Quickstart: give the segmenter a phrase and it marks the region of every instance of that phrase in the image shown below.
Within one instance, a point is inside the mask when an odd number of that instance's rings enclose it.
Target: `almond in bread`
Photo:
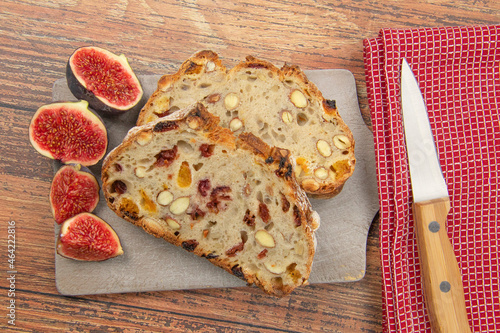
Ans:
[[[119,216],[145,230],[149,233],[206,259],[247,282],[258,286],[267,293],[280,297],[288,294],[295,288],[307,283],[314,255],[314,231],[319,225],[319,216],[313,211],[305,193],[295,181],[288,150],[269,146],[250,133],[241,133],[238,138],[228,129],[218,126],[219,119],[206,111],[201,103],[172,115],[130,130],[122,144],[115,148],[104,160],[102,170],[102,187],[108,206]]]
[[[157,89],[146,104],[139,115],[137,124],[141,125],[166,116],[186,107],[196,101],[201,101],[206,107],[208,111],[220,117],[220,125],[230,129],[235,133],[249,132],[259,137],[270,146],[282,147],[290,150],[295,160],[294,172],[298,181],[307,193],[316,198],[329,198],[340,192],[344,183],[353,173],[355,164],[354,147],[354,140],[351,132],[338,113],[335,101],[326,100],[318,89],[297,66],[285,65],[280,69],[270,63],[250,56],[236,66],[229,70],[222,64],[217,54],[211,51],[200,51],[183,63],[177,73],[163,76],[159,81]]]

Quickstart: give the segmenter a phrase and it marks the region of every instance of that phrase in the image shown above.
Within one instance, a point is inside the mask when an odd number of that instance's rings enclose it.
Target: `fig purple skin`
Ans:
[[[56,223],[61,224],[66,220],[83,212],[92,212],[96,207],[99,201],[99,184],[96,178],[89,169],[78,164],[74,165],[63,165],[56,173],[52,181],[49,198],[53,215]]]
[[[94,214],[88,213],[81,213],[67,220],[61,226],[61,230],[57,242],[57,253],[62,256],[71,259],[83,261],[103,261],[123,254],[123,250],[118,236],[109,224]]]
[[[66,75],[68,86],[70,90],[76,98],[88,101],[91,108],[102,114],[121,114],[130,111],[137,111],[141,109],[145,103],[145,100],[142,87],[138,79],[131,68],[126,58],[123,54],[119,56],[99,47],[88,46],[79,48],[71,55],[68,61],[66,71]]]
[[[106,128],[101,119],[88,108],[88,102],[84,101],[78,102],[65,102],[48,104],[39,108],[32,119],[29,128],[29,136],[32,146],[41,154],[52,159],[58,160],[65,164],[80,164],[86,166],[96,165],[104,156],[106,152],[108,143],[107,132]]]

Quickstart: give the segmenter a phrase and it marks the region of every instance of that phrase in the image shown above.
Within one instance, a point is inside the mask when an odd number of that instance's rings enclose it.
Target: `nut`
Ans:
[[[308,104],[308,102],[305,96],[302,92],[298,90],[295,90],[291,93],[290,98],[291,101],[296,107],[301,108],[305,108]]]
[[[296,254],[300,256],[302,256],[304,253],[304,245],[302,243],[298,243],[295,247],[294,249],[295,253]]]
[[[210,72],[215,70],[215,63],[211,61],[208,61],[206,64],[206,72]]]
[[[313,212],[310,217],[311,217],[311,220],[310,225],[313,231],[316,231],[319,227],[321,223],[321,219],[319,215],[316,211],[313,211]]]
[[[242,121],[237,117],[236,117],[232,119],[229,125],[230,129],[234,132],[240,129],[243,125]]]
[[[161,206],[166,206],[172,202],[173,198],[173,194],[167,190],[164,190],[157,195],[157,200],[158,204],[163,205]]]
[[[269,262],[264,262],[264,265],[267,270],[272,273],[278,275],[284,273],[286,269],[285,266],[282,266],[276,263],[277,264],[273,264]]]
[[[200,122],[199,118],[195,117],[191,117],[187,119],[187,121],[189,128],[194,129],[195,129],[199,128],[200,124]]]
[[[266,231],[267,230],[261,229],[263,230],[258,230],[255,234],[255,238],[256,240],[261,246],[269,248],[274,248],[275,246],[275,242],[273,236]]]
[[[350,147],[351,147],[351,143],[349,139],[346,135],[337,135],[333,138],[333,142],[336,147],[340,149],[346,149]]]
[[[175,230],[181,229],[179,228],[181,227],[180,224],[178,222],[171,218],[167,218],[166,221],[169,227]]]
[[[324,180],[328,178],[329,174],[328,170],[324,167],[319,167],[314,171],[314,175],[319,179]]]
[[[264,73],[260,73],[257,75],[258,79],[259,79],[265,82],[267,81],[269,77],[263,74]]]
[[[281,113],[281,117],[282,121],[286,124],[291,124],[293,122],[293,118],[292,114],[288,111],[287,110],[283,110]]]
[[[140,146],[144,146],[145,145],[151,141],[153,135],[152,132],[147,131],[145,132],[141,132],[136,140],[136,141]]]
[[[234,93],[230,93],[225,97],[224,102],[224,104],[227,110],[234,110],[238,105],[240,101],[238,96]]]
[[[185,212],[189,206],[190,202],[190,198],[188,197],[180,197],[173,201],[170,206],[170,212],[175,215],[179,215]]]
[[[316,146],[318,151],[323,157],[327,157],[331,156],[332,152],[330,145],[326,142],[328,141],[322,140],[321,139],[317,141]]]
[[[307,178],[302,181],[301,185],[304,190],[311,192],[317,191],[320,187],[319,183],[315,180],[311,178]]]
[[[169,95],[165,94],[166,95],[161,95],[156,97],[154,103],[154,112],[156,115],[160,115],[166,112],[164,110],[168,110],[170,106],[170,100]]]
[[[137,166],[134,171],[135,175],[139,178],[144,178],[146,174],[147,168],[143,166]]]

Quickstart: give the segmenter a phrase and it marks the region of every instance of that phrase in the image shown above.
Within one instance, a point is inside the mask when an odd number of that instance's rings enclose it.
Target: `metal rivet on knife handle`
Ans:
[[[445,293],[449,292],[451,290],[451,286],[449,282],[447,281],[442,281],[440,284],[440,290]]]
[[[440,224],[436,221],[432,221],[429,225],[429,230],[433,233],[437,233],[440,229]]]

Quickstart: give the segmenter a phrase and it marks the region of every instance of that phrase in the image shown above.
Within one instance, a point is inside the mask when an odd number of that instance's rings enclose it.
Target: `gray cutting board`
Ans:
[[[340,194],[332,199],[322,200],[311,200],[313,207],[321,216],[321,224],[316,233],[318,243],[310,279],[310,284],[356,281],[364,278],[366,262],[366,243],[369,227],[379,207],[378,200],[373,142],[372,135],[362,120],[358,103],[355,81],[351,72],[339,69],[306,71],[308,78],[318,86],[325,98],[336,100],[340,114],[352,131],[356,142],[355,151],[357,162],[353,176],[348,180]],[[117,217],[107,206],[101,192],[101,200],[94,213],[109,223],[120,237],[125,255],[102,262],[79,262],[56,255],[55,261],[56,285],[59,292],[65,295],[77,295],[187,289],[246,286],[243,281],[229,274],[207,261],[148,234],[141,229]],[[119,144],[125,136],[127,130],[133,126],[137,117],[136,113],[103,119],[108,129],[109,141],[108,151]],[[53,87],[53,101],[66,101],[75,100],[67,87],[65,78],[56,81]],[[139,76],[147,97],[155,91],[159,75],[145,75]],[[100,163],[90,169],[100,178]],[[55,233],[56,239],[60,226],[55,223]]]

